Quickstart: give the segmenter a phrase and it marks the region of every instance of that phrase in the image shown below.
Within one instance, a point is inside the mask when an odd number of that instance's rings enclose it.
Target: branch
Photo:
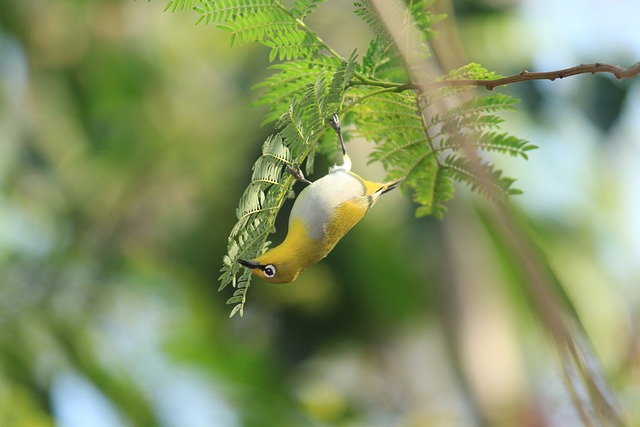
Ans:
[[[456,86],[481,86],[492,91],[495,87],[508,84],[534,80],[554,80],[576,75],[584,74],[608,73],[615,76],[618,80],[633,77],[640,75],[640,62],[639,62],[627,68],[621,66],[601,63],[585,64],[554,71],[540,72],[535,72],[523,71],[515,75],[489,80],[461,79],[445,80],[423,85],[415,84],[407,85],[413,89],[429,89],[441,87]]]

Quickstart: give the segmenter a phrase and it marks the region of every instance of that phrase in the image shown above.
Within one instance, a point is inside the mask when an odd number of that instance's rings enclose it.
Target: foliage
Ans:
[[[231,33],[231,45],[257,41],[271,48],[270,59],[285,61],[271,67],[277,72],[256,86],[265,90],[256,103],[270,106],[263,124],[275,123],[278,133],[265,140],[262,155],[254,165],[252,180],[241,199],[237,212],[238,222],[231,232],[222,270],[220,291],[230,284],[237,289],[227,303],[235,305],[231,314],[242,313],[251,277],[249,271],[238,266],[238,258],[254,258],[268,248],[268,234],[273,232],[275,219],[295,180],[285,172],[287,166],[306,162],[307,172],[313,170],[313,160],[326,128],[325,118],[336,112],[343,113],[346,122],[355,122],[358,134],[376,144],[370,160],[381,162],[388,172],[388,178],[404,178],[403,189],[412,193],[413,199],[418,205],[416,216],[434,215],[441,219],[446,210],[445,204],[454,194],[454,180],[469,185],[472,189],[496,199],[519,192],[511,186],[514,180],[504,176],[486,158],[476,159],[478,152],[496,151],[526,158],[526,152],[536,147],[527,142],[496,130],[502,121],[496,112],[512,110],[516,100],[503,94],[475,97],[443,112],[428,116],[428,109],[434,100],[451,98],[468,91],[469,87],[420,88],[411,84],[411,74],[369,0],[355,1],[355,13],[366,22],[375,34],[366,53],[358,63],[355,53],[347,60],[341,57],[305,24],[304,20],[321,1],[299,0],[290,8],[279,0],[245,0],[203,1],[171,0],[166,8],[173,10],[191,8],[199,14],[198,23],[213,24]],[[406,9],[406,25],[414,25],[420,37],[421,56],[429,56],[428,41],[437,36],[432,26],[444,17],[432,14],[426,9],[432,1],[414,1]],[[476,64],[470,64],[439,77],[433,76],[434,81],[463,78],[492,79],[496,75]]]
[[[217,1],[171,0],[165,8],[172,10],[190,8],[199,13],[198,23],[214,24],[219,28],[231,32],[231,45],[237,44],[244,44],[255,41],[263,44],[271,48],[270,59],[290,60],[309,56],[316,52],[322,45],[314,34],[307,29],[303,22],[323,0],[298,0],[291,8],[287,8],[278,1],[266,0],[227,0]]]

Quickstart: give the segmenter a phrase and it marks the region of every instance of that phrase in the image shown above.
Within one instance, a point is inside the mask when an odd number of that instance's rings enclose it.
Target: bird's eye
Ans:
[[[266,265],[262,270],[266,278],[271,278],[275,277],[276,273],[276,269],[275,266],[271,265]]]

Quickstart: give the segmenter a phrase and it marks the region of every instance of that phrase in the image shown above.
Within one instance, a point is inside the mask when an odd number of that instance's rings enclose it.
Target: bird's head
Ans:
[[[275,253],[271,250],[253,260],[247,260],[239,259],[238,262],[242,265],[248,268],[257,276],[269,282],[278,284],[291,282],[296,279],[302,270],[302,268],[298,268],[290,259],[279,257],[277,252]]]
[[[287,283],[296,279],[300,273],[323,258],[331,248],[327,248],[324,242],[315,240],[309,237],[305,223],[299,219],[294,218],[290,223],[287,236],[282,243],[252,260],[237,260],[240,264],[250,269],[254,274],[271,283]]]

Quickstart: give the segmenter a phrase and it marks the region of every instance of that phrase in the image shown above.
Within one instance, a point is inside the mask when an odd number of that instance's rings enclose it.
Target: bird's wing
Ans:
[[[381,192],[376,192],[372,194],[367,194],[349,199],[342,203],[346,204],[350,204],[354,206],[365,210],[366,211],[370,209],[376,202]]]
[[[365,181],[365,188],[368,194],[366,194],[349,199],[343,203],[349,203],[367,210],[371,208],[378,200],[379,196],[397,187],[402,181],[402,179],[398,179],[384,184]]]

